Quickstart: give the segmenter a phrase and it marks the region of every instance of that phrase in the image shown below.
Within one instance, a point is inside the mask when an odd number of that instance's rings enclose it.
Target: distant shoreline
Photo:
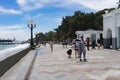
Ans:
[[[7,39],[1,39],[0,41],[0,45],[10,45],[15,44],[15,40]]]

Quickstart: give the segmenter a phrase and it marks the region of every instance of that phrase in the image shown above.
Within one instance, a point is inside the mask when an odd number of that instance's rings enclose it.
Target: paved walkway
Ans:
[[[67,48],[65,48],[63,49],[62,45],[54,45],[53,53],[52,51],[51,53],[49,46],[45,47],[37,48],[36,50],[37,55],[33,66],[31,69],[33,71],[29,71],[32,72],[28,74],[28,80],[120,80],[120,51],[113,50],[101,49],[97,50],[93,50],[87,51],[87,56],[88,62],[80,62],[78,58],[75,58],[74,51],[73,49],[73,51],[72,58],[70,59],[67,58],[67,53],[66,55]],[[1,80],[12,80],[9,78],[9,79],[5,76],[9,76],[10,75],[6,75],[7,73],[0,79]],[[22,80],[24,79],[20,79],[16,78],[16,79],[11,79],[13,80]],[[24,68],[23,66],[22,68]],[[30,54],[29,55],[30,57]],[[28,61],[29,63],[29,60]]]

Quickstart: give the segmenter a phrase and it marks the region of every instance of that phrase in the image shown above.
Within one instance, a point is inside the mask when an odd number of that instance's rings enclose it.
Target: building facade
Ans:
[[[98,31],[91,29],[89,29],[85,31],[76,31],[75,33],[78,39],[80,39],[81,35],[83,35],[85,40],[88,38],[90,38],[91,44],[94,39],[96,41],[96,44],[98,39],[102,40],[103,38],[103,34],[102,36],[103,32],[104,31]]]
[[[103,34],[104,44],[104,48],[109,48],[116,49],[120,48],[120,8],[119,8],[115,10],[114,10],[109,13],[104,14],[103,17]]]

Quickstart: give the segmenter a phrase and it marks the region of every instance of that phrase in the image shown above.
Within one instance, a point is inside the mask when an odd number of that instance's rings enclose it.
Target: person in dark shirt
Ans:
[[[92,42],[92,49],[96,49],[95,48],[96,43],[94,39]]]

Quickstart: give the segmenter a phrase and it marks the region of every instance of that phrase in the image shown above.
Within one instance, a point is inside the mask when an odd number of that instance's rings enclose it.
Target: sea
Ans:
[[[2,55],[5,55],[18,52],[23,50],[31,46],[29,45],[31,44],[25,43],[27,44],[19,44],[5,45],[0,45],[0,57],[2,57]]]
[[[0,51],[10,48],[17,46],[18,45],[15,44],[11,45],[0,45]]]

